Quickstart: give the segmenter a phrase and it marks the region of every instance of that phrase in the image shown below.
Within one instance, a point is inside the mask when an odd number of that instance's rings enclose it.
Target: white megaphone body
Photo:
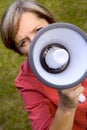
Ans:
[[[74,86],[82,82],[87,75],[87,37],[85,33],[79,28],[71,24],[66,23],[62,23],[58,22],[60,23],[55,23],[51,24],[44,28],[39,31],[36,35],[32,42],[30,47],[28,59],[31,69],[37,78],[46,85],[54,88],[61,89],[69,88]]]

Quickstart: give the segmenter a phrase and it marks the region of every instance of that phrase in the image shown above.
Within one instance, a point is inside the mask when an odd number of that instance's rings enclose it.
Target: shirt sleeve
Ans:
[[[49,99],[48,99],[43,95],[39,92],[35,90],[31,89],[25,89],[21,87],[16,87],[18,88],[23,99],[25,108],[28,113],[28,116],[31,122],[32,126],[32,130],[49,130],[49,128],[51,124],[53,119],[53,114],[52,116],[51,110],[49,106],[51,106],[48,104],[51,104],[52,105]]]
[[[43,86],[41,82],[37,81],[37,79],[34,75],[29,68],[28,64],[27,62],[23,62],[25,63],[21,66],[20,71],[14,82],[20,94],[21,95],[24,102],[25,110],[28,112],[28,116],[31,122],[32,128],[32,130],[49,130],[49,128],[53,120],[54,114],[55,116],[56,109],[56,105],[54,105],[54,100],[52,100],[54,96],[53,95],[52,93],[52,98],[49,98],[51,94],[47,96],[46,92],[47,93],[48,93]]]

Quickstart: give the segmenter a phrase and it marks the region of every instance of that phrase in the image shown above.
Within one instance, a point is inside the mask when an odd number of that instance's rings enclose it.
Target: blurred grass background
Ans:
[[[26,59],[13,52],[8,50],[5,48],[0,39],[0,130],[31,130],[30,122],[28,121],[27,114],[24,109],[23,103],[21,98],[17,90],[14,85],[14,80],[18,72],[20,64]],[[87,0],[36,0],[39,2],[51,10],[51,11],[59,22],[68,22],[74,24],[78,26],[84,31],[87,33]],[[14,0],[0,0],[0,18],[5,10],[13,1]]]

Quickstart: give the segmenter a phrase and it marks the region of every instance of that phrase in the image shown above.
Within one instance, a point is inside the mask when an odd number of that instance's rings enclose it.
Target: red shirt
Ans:
[[[57,109],[59,102],[58,95],[56,89],[51,88],[46,86],[39,81],[34,75],[31,71],[29,67],[27,60],[26,62],[24,62],[20,69],[20,71],[16,79],[15,80],[15,84],[17,87],[23,99],[25,108],[28,113],[30,119],[32,124],[32,130],[49,130],[49,127],[52,122],[53,118],[54,120],[55,113]],[[78,103],[78,106],[76,112],[74,121],[73,130],[87,130],[87,79],[85,79],[82,84],[83,84],[84,88],[85,88],[83,93],[86,98],[85,102],[81,103]]]

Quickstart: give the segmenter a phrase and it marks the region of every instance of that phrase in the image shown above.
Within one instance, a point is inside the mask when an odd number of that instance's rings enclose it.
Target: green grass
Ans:
[[[3,45],[1,41],[0,42],[0,130],[30,130],[30,123],[28,120],[27,116],[28,116],[24,109],[23,103],[21,98],[17,90],[14,86],[14,80],[18,72],[20,64],[26,59],[13,52],[6,49]],[[58,22],[68,22],[74,24],[78,26],[87,33],[87,0],[36,0],[39,2],[44,5],[49,9],[50,9],[55,16]],[[2,16],[3,12],[7,7],[13,0],[0,0],[0,17]]]

